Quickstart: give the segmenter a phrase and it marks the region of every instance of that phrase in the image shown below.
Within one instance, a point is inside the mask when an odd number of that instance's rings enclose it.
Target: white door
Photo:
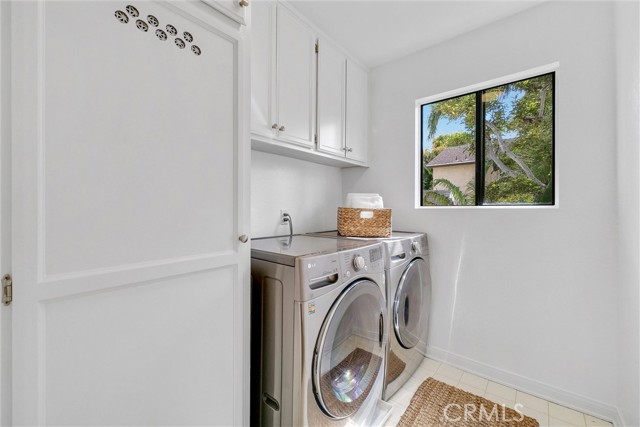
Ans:
[[[347,61],[347,69],[346,134],[347,157],[366,164],[368,157],[367,149],[368,145],[368,75],[366,71],[351,61]]]
[[[11,69],[10,60],[10,25],[11,5],[9,1],[0,2],[0,201],[0,270],[3,275],[11,272],[11,228],[10,217],[11,177],[10,173],[11,155],[10,147],[11,133],[10,113],[11,109],[10,95],[11,91],[10,82],[10,73]],[[5,426],[11,425],[11,373],[10,369],[11,357],[11,306],[0,306],[0,425]]]
[[[315,122],[316,65],[315,44],[316,39],[314,32],[280,4],[277,8],[277,70],[278,138],[285,141],[304,146],[314,147]]]
[[[318,117],[317,130],[318,140],[317,147],[318,151],[330,153],[341,157],[345,157],[345,90],[346,56],[327,41],[319,40],[318,63]]]
[[[112,2],[46,2],[13,2],[13,269],[14,283],[13,322],[13,422],[17,425],[235,425],[248,424],[248,286],[249,244],[242,244],[237,237],[247,231],[247,147],[243,42],[237,29],[227,28],[204,3]]]

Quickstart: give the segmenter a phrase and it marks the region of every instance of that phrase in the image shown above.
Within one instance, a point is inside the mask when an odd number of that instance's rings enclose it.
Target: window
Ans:
[[[420,142],[421,168],[420,196],[421,206],[551,205],[555,200],[554,177],[554,91],[555,73],[549,73],[425,104],[419,105],[421,121],[421,138]]]

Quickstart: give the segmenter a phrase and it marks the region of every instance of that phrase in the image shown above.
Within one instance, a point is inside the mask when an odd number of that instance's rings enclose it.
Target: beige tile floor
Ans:
[[[422,364],[402,388],[388,402],[393,405],[393,410],[385,426],[396,426],[415,392],[422,382],[429,377],[433,378],[485,398],[493,402],[511,407],[518,403],[523,405],[521,411],[526,415],[538,420],[540,427],[586,427],[595,426],[612,427],[611,423],[539,398],[488,380],[440,362],[425,358]]]

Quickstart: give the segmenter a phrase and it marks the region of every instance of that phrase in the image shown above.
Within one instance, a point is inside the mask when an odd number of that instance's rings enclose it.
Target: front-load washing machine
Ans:
[[[319,426],[374,425],[382,423],[388,414],[390,406],[382,401],[387,340],[387,308],[385,295],[383,246],[379,243],[350,241],[305,236],[252,240],[252,291],[255,295],[252,310],[253,328],[259,338],[252,343],[252,351],[261,350],[254,370],[260,371],[260,384],[255,388],[252,399],[259,404],[259,424],[263,426]]]
[[[385,248],[385,259],[386,295],[388,304],[389,330],[389,341],[385,369],[385,384],[382,398],[387,401],[414,373],[426,355],[426,348],[431,300],[431,282],[429,266],[427,235],[423,233],[403,232],[393,232],[389,238],[353,238],[340,236],[336,230],[309,234],[314,236],[329,237],[352,241],[378,241],[383,243]]]

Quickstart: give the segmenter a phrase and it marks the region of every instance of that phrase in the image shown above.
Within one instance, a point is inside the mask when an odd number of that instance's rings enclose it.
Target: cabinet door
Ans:
[[[276,122],[275,89],[276,57],[275,53],[276,43],[276,6],[274,2],[266,1],[254,1],[251,7],[251,27],[252,41],[251,64],[251,130],[253,134],[270,138],[277,132],[272,127]]]
[[[246,12],[248,4],[248,0],[246,6],[239,0],[201,0],[203,1],[223,14],[227,16],[240,24],[245,25],[246,23]]]
[[[219,15],[203,3],[21,1],[12,4],[13,83],[13,143],[13,280],[13,425],[248,425],[248,292],[249,244],[241,244],[237,235],[247,232],[248,164],[243,48],[242,38],[211,15]],[[177,31],[176,39],[171,34],[156,32],[171,24]],[[176,41],[185,30],[193,36]]]
[[[317,133],[318,137],[317,148],[320,151],[345,157],[345,89],[346,57],[330,43],[320,40],[318,56],[318,88],[317,92],[318,100]]]
[[[279,5],[277,9],[277,97],[278,119],[277,123],[279,127],[278,138],[284,141],[310,147],[314,146],[315,122],[316,64],[315,46],[316,38],[314,32],[284,7]]]
[[[347,61],[347,65],[346,126],[346,137],[347,157],[353,160],[365,163],[367,162],[368,132],[368,75],[366,71],[351,61]]]

